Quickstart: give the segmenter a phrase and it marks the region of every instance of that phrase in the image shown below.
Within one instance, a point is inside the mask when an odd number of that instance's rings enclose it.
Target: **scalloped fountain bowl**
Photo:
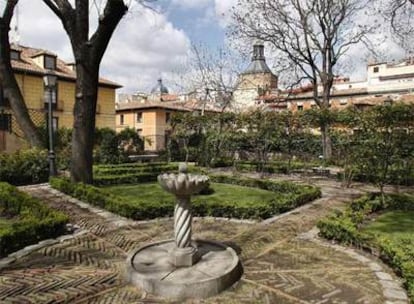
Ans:
[[[224,244],[203,240],[192,240],[192,230],[191,195],[198,193],[210,184],[208,176],[187,173],[187,168],[186,164],[179,164],[179,174],[165,173],[158,176],[158,181],[163,189],[176,196],[176,204],[174,214],[174,239],[150,244],[133,251],[127,259],[127,267],[128,281],[150,293],[170,298],[203,298],[215,295],[231,286],[240,279],[243,269],[235,250]]]
[[[181,172],[177,174],[171,173],[165,173],[158,176],[158,181],[163,189],[177,196],[190,196],[199,192],[209,185],[209,178],[204,175],[198,175],[188,174]]]

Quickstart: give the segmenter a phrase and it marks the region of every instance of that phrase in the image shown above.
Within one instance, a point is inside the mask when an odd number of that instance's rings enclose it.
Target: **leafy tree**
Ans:
[[[187,162],[189,161],[190,153],[190,141],[196,134],[200,134],[201,128],[200,121],[200,117],[196,116],[192,113],[188,112],[186,113],[182,113],[178,112],[173,115],[170,122],[171,126],[171,135],[167,144],[167,152],[169,156],[169,160],[171,160],[172,148],[174,141],[176,142],[183,148],[185,157],[184,161]]]
[[[356,109],[350,109],[347,114],[346,123],[347,127],[354,130],[351,141],[348,145],[348,153],[352,156],[352,160],[360,173],[364,174],[367,179],[377,185],[383,195],[385,184],[390,182],[398,184],[403,176],[407,173],[400,170],[402,164],[412,163],[414,158],[414,105],[395,104],[394,105],[377,106],[365,111],[361,111]],[[412,171],[408,174],[412,175]]]
[[[278,113],[271,111],[265,111],[261,109],[257,109],[253,111],[241,114],[242,115],[241,122],[241,126],[245,132],[245,136],[247,140],[249,149],[254,152],[259,163],[259,170],[264,174],[264,169],[269,159],[269,153],[279,145],[281,140],[281,134],[286,131],[284,124],[278,118]]]

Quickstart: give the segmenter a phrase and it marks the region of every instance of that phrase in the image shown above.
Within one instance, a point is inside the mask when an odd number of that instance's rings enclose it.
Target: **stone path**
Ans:
[[[358,303],[372,304],[389,303],[399,304],[408,303],[405,294],[386,292],[377,272],[383,273],[393,288],[398,288],[398,282],[393,274],[376,260],[377,271],[368,265],[373,261],[359,255],[353,256],[348,252],[317,241],[306,233],[312,229],[319,218],[327,214],[334,208],[344,208],[345,202],[361,193],[361,189],[342,189],[339,184],[328,180],[318,179],[311,181],[324,189],[322,198],[311,204],[289,214],[256,224],[240,223],[210,219],[199,219],[193,224],[195,238],[224,241],[233,246],[240,254],[244,268],[242,280],[234,285],[231,289],[215,297],[203,300],[190,300],[186,303],[301,303],[312,304],[335,303],[339,304]],[[134,248],[154,241],[171,238],[173,225],[172,220],[166,219],[144,222],[134,222],[94,209],[87,209],[85,205],[50,189],[47,185],[24,187],[26,192],[43,200],[48,204],[67,213],[72,223],[79,226],[81,233],[72,237],[61,238],[58,242],[38,249],[0,270],[0,303],[174,303],[149,295],[126,284],[124,269],[127,253]]]

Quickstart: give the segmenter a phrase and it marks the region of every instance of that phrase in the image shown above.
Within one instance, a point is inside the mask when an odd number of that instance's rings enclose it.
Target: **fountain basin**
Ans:
[[[168,240],[146,245],[132,252],[127,259],[127,271],[128,281],[147,292],[168,298],[180,299],[191,298],[204,298],[215,295],[229,287],[239,280],[243,272],[243,268],[235,251],[230,247],[224,244],[216,242],[203,240],[197,240],[193,241],[194,245],[198,249],[199,261],[190,267],[179,267],[175,266],[172,260],[171,253],[176,247],[174,240]]]

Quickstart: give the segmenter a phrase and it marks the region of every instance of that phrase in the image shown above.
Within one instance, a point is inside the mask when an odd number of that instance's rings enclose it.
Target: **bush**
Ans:
[[[15,185],[21,185],[41,183],[47,181],[49,176],[49,167],[47,155],[47,150],[31,149],[29,150],[24,150],[9,154],[0,154],[0,180]]]
[[[119,184],[131,184],[156,181],[159,174],[167,172],[177,172],[178,168],[178,164],[170,163],[134,163],[132,164],[116,164],[95,166],[94,171],[94,184],[99,186]],[[190,166],[188,171],[193,172],[197,170],[195,168]]]
[[[0,230],[0,257],[3,257],[12,252],[44,239],[57,237],[65,232],[65,226],[68,221],[68,217],[62,213],[51,209],[46,206],[39,201],[17,190],[17,188],[6,183],[0,183],[0,216],[18,219],[9,226]]]
[[[270,217],[276,214],[290,210],[317,198],[322,194],[318,188],[310,186],[301,186],[286,182],[277,182],[244,178],[238,178],[227,176],[210,176],[212,182],[232,184],[241,186],[254,187],[275,192],[275,197],[273,201],[268,204],[259,206],[246,205],[241,205],[237,202],[221,202],[211,201],[207,202],[197,199],[193,200],[193,215],[198,216],[230,217],[241,218],[258,218],[262,219]],[[90,185],[78,184],[72,184],[69,180],[65,179],[53,178],[50,182],[53,187],[72,196],[126,217],[138,220],[169,216],[173,214],[174,208],[174,200],[160,201],[156,198],[150,201],[142,201],[138,204],[132,204],[128,202],[123,198],[109,193],[102,189]],[[100,184],[110,184],[116,180],[122,182],[127,183],[134,179],[142,179],[147,181],[152,177],[156,179],[157,175],[150,175],[144,177],[144,172],[142,175],[130,176],[124,176],[125,180],[120,176],[106,177],[99,181]]]
[[[375,237],[359,230],[360,226],[372,213],[380,211],[389,210],[414,211],[414,196],[406,194],[390,194],[386,196],[384,201],[379,193],[374,193],[365,196],[351,203],[349,207],[343,212],[337,213],[319,221],[317,225],[320,230],[320,235],[328,239],[355,246],[373,251],[380,251],[380,258],[388,264],[405,279],[405,284],[412,298],[414,296],[414,240],[411,238],[395,240],[391,240],[385,237]]]
[[[139,154],[143,152],[144,144],[143,140],[140,138],[135,129],[127,128],[118,133],[109,128],[104,128],[100,129],[96,129],[95,144],[95,162],[105,164],[115,164],[129,161],[128,155]]]
[[[143,202],[138,206],[130,204],[120,197],[111,194],[100,188],[94,186],[81,183],[74,184],[70,182],[70,180],[62,178],[51,178],[50,181],[51,186],[67,194],[89,203],[91,204],[126,217],[136,220],[150,219],[158,217],[171,216],[174,210],[174,206],[173,202]]]

